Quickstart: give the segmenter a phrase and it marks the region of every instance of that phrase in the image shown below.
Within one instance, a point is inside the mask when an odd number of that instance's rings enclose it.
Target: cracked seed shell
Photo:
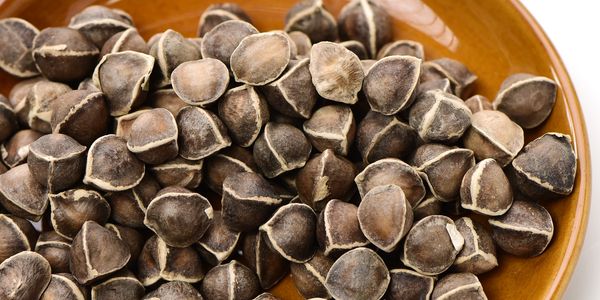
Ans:
[[[302,118],[306,119],[310,118],[314,107],[317,101],[318,95],[313,83],[309,68],[309,59],[305,58],[300,60],[292,60],[285,71],[280,78],[269,84],[260,88],[269,104],[274,110],[286,116],[294,118]]]
[[[41,255],[47,260],[51,267],[53,274],[58,273],[70,273],[69,264],[69,260],[71,245],[71,240],[64,238],[54,231],[46,231],[41,233],[35,245],[35,251]]]
[[[231,140],[228,135],[226,127],[218,117],[213,113],[207,110],[197,107],[188,106],[180,110],[176,118],[179,132],[179,153],[181,157],[190,160],[199,160],[209,156],[231,145]]]
[[[223,183],[226,178],[237,173],[246,172],[253,172],[257,174],[258,170],[252,154],[248,149],[237,146],[232,146],[207,158],[205,167],[206,171],[206,183],[210,189],[220,195],[222,195]]]
[[[230,20],[219,24],[203,36],[201,48],[202,58],[211,58],[220,60],[222,62],[228,67],[230,66],[230,59],[234,51],[239,45],[242,40],[246,37],[254,34],[258,34],[259,32],[253,25],[245,21],[239,20]]]
[[[474,74],[461,62],[448,58],[440,58],[422,63],[420,82],[427,82],[433,80],[437,80],[446,78],[450,81],[451,89],[454,95],[461,97],[461,95],[466,94],[465,90],[468,90],[477,79],[478,77]]]
[[[460,272],[469,272],[478,275],[489,271],[498,266],[495,247],[492,237],[491,232],[480,224],[467,217],[463,217],[455,221],[457,229],[463,237],[465,242],[463,248],[456,258],[453,264],[453,269]]]
[[[140,106],[142,102],[146,99],[150,84],[150,76],[154,67],[155,59],[149,55],[132,51],[126,51],[104,55],[96,67],[93,76],[94,83],[104,94],[109,106],[111,116],[115,117],[127,114],[134,109]],[[121,76],[113,76],[116,74],[127,74],[127,77]]]
[[[75,237],[71,246],[70,257],[70,271],[80,284],[88,284],[92,282],[106,277],[124,267],[128,262],[131,256],[127,244],[118,238],[116,234],[93,221],[86,221]]]
[[[121,191],[133,188],[140,183],[145,173],[145,164],[127,149],[127,143],[124,139],[112,134],[98,138],[90,147],[87,156],[87,160],[85,174],[83,180],[84,184],[92,185],[104,191]]]
[[[301,201],[310,206],[317,212],[321,211],[330,200],[335,199],[348,199],[354,194],[353,179],[357,172],[356,168],[353,163],[341,156],[337,155],[330,149],[326,149],[324,152],[317,155],[310,159],[302,169],[298,173],[295,180],[297,191]]]
[[[252,270],[235,260],[233,260],[227,264],[220,265],[210,270],[206,275],[201,284],[201,292],[207,299],[222,300],[233,299],[250,300],[259,295],[261,292],[259,281],[256,275]]]
[[[253,86],[247,85],[244,85],[231,89],[222,97],[218,104],[218,115],[226,127],[231,138],[234,143],[242,147],[250,147],[259,135],[262,128],[269,120],[269,108],[263,96],[257,92]]]
[[[359,122],[356,137],[356,145],[364,162],[369,163],[385,158],[404,158],[413,150],[416,145],[417,135],[416,131],[407,124],[400,120],[395,116],[387,116],[370,110],[363,119]]]
[[[417,58],[423,60],[425,59],[425,55],[423,45],[417,41],[407,40],[398,40],[384,45],[379,51],[377,55],[377,59],[381,59],[385,57],[397,55],[403,55],[412,56]]]
[[[533,202],[527,201],[515,201],[507,213],[501,216],[489,219],[488,222],[492,228],[492,237],[497,246],[506,252],[521,257],[533,257],[542,254],[551,241],[554,234],[554,227],[551,215],[545,208]]]
[[[517,124],[513,122],[502,112],[489,110],[483,110],[472,115],[472,124],[463,137],[463,142],[465,147],[474,151],[476,159],[481,160],[488,158],[493,158],[503,167],[509,164],[522,148],[524,144],[524,133],[522,128]]]
[[[405,196],[401,187],[394,185],[383,185],[371,189],[362,199],[358,208],[357,214],[360,227],[366,238],[374,245],[380,249],[388,253],[394,251],[399,244],[402,238],[407,234],[411,227],[413,222],[413,215],[412,208]]]
[[[100,55],[101,57],[107,54],[112,53],[116,53],[126,51],[133,51],[142,53],[147,54],[149,53],[149,48],[146,42],[143,38],[139,33],[136,28],[130,28],[115,34],[105,42],[101,49]]]
[[[44,135],[40,132],[28,129],[24,129],[17,132],[0,146],[0,151],[3,163],[9,168],[13,168],[21,164],[25,163],[29,153],[29,149],[30,145],[38,139]]]
[[[425,144],[417,148],[413,156],[411,163],[419,173],[435,197],[444,202],[449,202],[460,197],[460,188],[464,175],[475,163],[473,151],[455,147],[451,147],[439,144]]]
[[[415,98],[417,93],[417,87],[421,70],[421,60],[411,56],[390,56],[377,61],[368,69],[363,82],[363,91],[367,99],[372,110],[387,115],[393,115],[409,107]]]
[[[34,221],[39,221],[46,210],[48,203],[47,189],[36,181],[33,175],[30,171],[27,165],[23,164],[9,170],[5,173],[0,175],[0,204],[13,215]]]
[[[358,207],[352,203],[348,203],[334,199],[330,200],[318,216],[316,234],[319,247],[325,256],[342,253],[347,250],[368,245],[369,241],[365,236],[361,230],[358,217]]]
[[[127,299],[140,299],[143,297],[145,289],[138,279],[127,269],[116,274],[103,282],[93,286],[91,289],[91,299],[94,300]]]
[[[457,273],[446,275],[438,280],[431,296],[431,300],[454,299],[462,299],[483,300],[488,299],[483,290],[483,288],[477,276],[471,273]]]
[[[55,107],[55,103],[60,103],[61,96],[71,91],[71,89],[68,85],[60,83],[43,80],[33,85],[27,96],[27,105],[29,110],[27,118],[27,122],[30,128],[44,133],[48,133],[52,132],[51,124],[51,120]]]
[[[202,57],[200,51],[195,44],[184,37],[180,33],[170,29],[167,29],[160,37],[150,50],[150,55],[155,58],[157,68],[154,72],[153,77],[153,87],[158,88],[163,88],[171,84],[171,76],[174,70],[180,65],[186,62],[199,60]]]
[[[42,185],[48,188],[49,192],[53,192],[62,191],[80,182],[83,177],[85,166],[85,155],[86,147],[81,145],[75,140],[68,135],[58,134],[48,134],[38,139],[30,144],[27,164],[34,178]]]
[[[45,80],[42,76],[38,76],[33,78],[23,80],[18,82],[14,85],[10,91],[8,98],[11,106],[13,110],[17,117],[19,125],[22,127],[28,127],[28,121],[29,107],[27,97],[31,89],[36,83],[40,81]]]
[[[72,239],[78,233],[85,222],[89,221],[93,221],[101,225],[107,222],[111,212],[111,208],[108,202],[96,191],[83,189],[72,189],[56,194],[50,194],[49,196],[51,211],[51,223],[56,233],[68,239]]]
[[[197,32],[197,36],[202,37],[211,30],[218,25],[224,22],[231,20],[238,20],[245,21],[251,24],[251,21],[249,17],[246,13],[238,4],[234,3],[218,3],[216,4],[211,4],[203,13],[200,18]]]
[[[317,217],[314,211],[306,204],[291,203],[283,206],[278,209],[268,221],[259,228],[260,234],[271,249],[277,252],[289,261],[300,263],[308,261],[315,253],[317,246],[316,233]]]
[[[277,252],[269,248],[264,238],[258,232],[254,232],[245,235],[242,245],[242,251],[244,259],[248,262],[248,267],[254,271],[257,275],[262,289],[266,290],[272,288],[288,274],[290,269],[290,265],[288,261]]]
[[[28,251],[24,251],[14,255],[0,263],[0,298],[5,299],[39,299],[51,280],[51,268],[47,261],[40,255],[34,252]]]
[[[435,278],[430,276],[426,276],[414,271],[407,269],[392,269],[390,272],[390,282],[387,291],[385,295],[385,299],[396,300],[402,299],[403,300],[411,300],[430,299],[432,293],[434,288]]]
[[[486,159],[481,161],[467,171],[464,176],[462,181],[460,194],[461,198],[461,206],[474,212],[490,216],[498,216],[503,214],[512,206],[513,196],[512,189],[509,181],[501,167],[494,159]]]
[[[331,296],[335,299],[355,299],[359,300],[376,299],[380,299],[386,291],[390,280],[390,276],[387,267],[379,255],[371,249],[361,247],[349,251],[338,258],[331,267],[326,277],[326,281],[325,285]]]
[[[153,234],[146,242],[138,259],[137,264],[138,278],[143,286],[150,286],[162,280],[171,281],[178,281],[192,283],[196,283],[202,280],[205,274],[205,268],[198,252],[192,247],[172,247],[168,245],[159,237]]]
[[[187,160],[180,157],[175,158],[175,159],[156,165],[150,167],[151,172],[160,185],[164,187],[171,186],[178,186],[190,189],[194,189],[198,187],[202,181],[203,177],[203,169],[204,161],[202,160],[195,161]]]
[[[285,23],[284,30],[287,32],[299,31],[307,35],[314,44],[322,41],[334,41],[338,39],[338,34],[337,23],[334,17],[323,7],[323,3],[319,0],[314,0],[312,1],[300,1],[293,6],[288,12],[285,18]]]
[[[217,265],[221,263],[225,260],[232,254],[236,247],[241,234],[240,232],[234,231],[225,225],[222,215],[220,211],[214,211],[213,221],[205,233],[195,245],[200,254],[205,261],[212,265]]]
[[[364,44],[368,51],[371,57],[375,57],[379,48],[393,40],[393,31],[390,17],[385,9],[379,5],[376,1],[366,0],[354,0],[345,5],[342,9],[338,17],[338,24],[341,40],[357,40]]]
[[[464,239],[453,221],[448,217],[440,215],[433,215],[424,218],[415,223],[405,238],[403,251],[401,254],[401,261],[407,266],[424,275],[437,275],[447,270],[452,265],[464,244]]]
[[[253,150],[254,159],[259,168],[267,178],[273,178],[285,172],[303,167],[308,160],[312,147],[305,136],[302,131],[291,125],[280,123],[269,122],[265,126],[263,131],[254,143]]]
[[[19,128],[19,126],[15,112],[12,107],[7,98],[0,94],[0,142],[4,141],[13,135]]]
[[[25,20],[18,18],[7,18],[0,20],[0,68],[12,75],[22,78],[32,77],[38,75],[39,71],[36,66],[31,52],[34,38],[39,34],[39,30],[34,26]]]
[[[503,112],[515,122],[525,129],[535,128],[545,121],[550,115],[555,104],[558,90],[557,84],[552,80],[548,78],[529,74],[520,73],[509,76],[502,84],[493,104],[495,109]]]
[[[467,105],[473,114],[480,111],[485,110],[494,110],[493,105],[487,98],[481,95],[475,95],[465,100],[465,105]]]
[[[577,169],[577,155],[572,145],[572,140],[570,136],[562,133],[551,132],[547,133],[526,145],[518,156],[512,161],[511,168],[516,186],[523,194],[532,198],[549,198],[553,199],[566,196],[572,193],[574,186]]]
[[[155,108],[139,115],[131,125],[129,135],[127,138],[127,148],[133,153],[142,161],[148,164],[160,164],[177,157],[179,149],[177,144],[178,134],[178,130],[176,121],[174,117],[168,110],[161,108]]]
[[[419,135],[424,142],[437,142],[451,144],[456,143],[471,126],[471,118],[472,114],[469,108],[465,105],[463,100],[451,94],[445,93],[439,90],[425,92],[416,99],[415,104],[411,107],[409,115],[409,124]]]
[[[417,206],[424,198],[426,194],[426,190],[423,181],[416,170],[406,163],[398,159],[392,158],[388,158],[379,160],[368,165],[364,168],[362,172],[357,175],[354,180],[357,186],[361,198],[364,198],[367,193],[378,186],[388,185],[392,184],[401,188],[411,207]]]
[[[216,101],[226,92],[229,82],[229,72],[225,64],[218,60],[213,58],[205,58],[203,59],[183,62],[174,69],[171,75],[171,80],[174,91],[183,101],[191,105],[198,105],[204,107]]]
[[[46,289],[41,296],[40,300],[56,300],[60,299],[67,300],[85,300],[87,296],[88,290],[87,288],[79,284],[76,280],[71,274],[65,273],[59,274],[52,274],[50,281]]]
[[[213,216],[213,209],[209,201],[201,195],[190,191],[184,188],[175,186],[161,189],[147,207],[144,223],[147,227],[153,231],[170,246],[177,247],[186,247],[190,246],[199,240],[206,231],[212,222]]]
[[[25,219],[15,216],[3,214],[0,214],[0,235],[2,238],[2,242],[0,245],[0,263],[12,256],[23,251],[33,251],[36,244],[37,235],[38,235],[34,227]]]
[[[58,97],[57,101],[53,102],[52,107],[53,107],[51,121],[52,132],[64,134],[71,137],[81,144],[87,146],[91,145],[97,138],[106,134],[109,130],[110,118],[108,105],[103,94],[99,91],[87,90],[74,90],[66,93]]]
[[[363,80],[365,76],[360,60],[355,54],[341,45],[331,42],[321,42],[313,45],[310,54],[310,61],[309,68],[313,83],[319,95],[324,98],[333,101],[349,104],[355,104],[358,100],[358,93],[362,88]]]
[[[152,109],[147,107],[142,107],[137,110],[121,116],[115,118],[114,127],[115,127],[114,131],[117,136],[122,138],[127,139],[129,135],[131,130],[131,126],[136,119],[142,114]]]
[[[354,116],[350,107],[342,105],[328,105],[318,109],[312,114],[311,118],[304,122],[303,126],[303,130],[312,144],[317,150],[322,152],[328,149],[332,149],[338,155],[347,156],[356,134],[356,123]]]
[[[63,82],[78,82],[90,75],[96,64],[99,54],[99,49],[85,36],[77,30],[65,27],[52,27],[42,30],[33,41],[32,55],[37,67],[43,76],[52,81]]]
[[[238,46],[231,55],[230,63],[232,72],[236,81],[242,83],[259,86],[265,85],[277,79],[284,71],[292,58],[291,55],[291,41],[284,32],[266,32],[250,35],[241,40]]]
[[[222,206],[222,214],[225,224],[234,231],[245,232],[256,230],[259,226],[263,224],[270,218],[272,214],[282,202],[274,186],[261,176],[255,173],[249,172],[241,172],[228,176],[223,182],[223,193],[221,202]]]
[[[69,27],[77,30],[83,34],[99,48],[103,46],[107,40],[115,34],[123,31],[132,27],[133,24],[131,16],[130,16],[122,10],[114,9],[98,5],[93,5],[86,8],[71,18],[69,25]]]
[[[124,191],[110,192],[106,196],[111,206],[111,219],[118,224],[135,228],[145,228],[143,221],[145,216],[146,208],[161,188],[158,182],[149,174],[145,174],[140,183],[133,188]]]
[[[322,251],[317,251],[313,257],[308,261],[304,263],[291,263],[291,276],[294,282],[294,284],[302,296],[308,299],[315,298],[322,298],[327,299],[331,298],[325,286],[325,279],[329,271],[335,260],[324,255]]]

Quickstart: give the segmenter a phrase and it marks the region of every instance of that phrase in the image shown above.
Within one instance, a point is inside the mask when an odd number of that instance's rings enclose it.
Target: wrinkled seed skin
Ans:
[[[48,200],[47,189],[38,183],[34,178],[27,165],[19,165],[0,175],[0,204],[13,215],[34,221],[40,220],[48,205]]]
[[[31,251],[35,243],[35,237],[37,234],[31,223],[24,219],[19,217],[2,214],[0,214],[0,237],[2,237],[2,244],[0,244],[0,263],[7,259],[13,255],[23,251]]]
[[[49,195],[51,210],[51,218],[53,226],[56,232],[65,237],[74,238],[86,221],[94,221],[100,224],[105,224],[111,214],[111,208],[108,202],[98,193],[92,190],[74,189],[57,194]]]
[[[40,255],[34,252],[26,251],[14,255],[0,264],[0,299],[19,299],[17,300],[39,299],[42,294],[51,280],[51,268],[47,261]]]
[[[73,276],[67,273],[68,274],[52,274],[50,282],[48,286],[42,295],[40,300],[75,300],[84,299],[85,295],[87,295],[87,289],[77,283],[77,282]],[[103,298],[98,298],[99,300]]]
[[[489,271],[498,266],[498,262],[496,256],[496,248],[490,231],[481,224],[467,217],[463,217],[455,221],[458,230],[465,239],[465,243],[462,249],[453,265],[454,270],[462,272],[469,272],[478,275]]]
[[[77,90],[61,95],[60,100],[53,104],[53,111],[51,121],[51,125],[53,133],[59,133],[67,135],[78,141],[82,145],[89,146],[98,138],[108,132],[110,117],[108,105],[104,95],[98,91],[86,90]]]
[[[362,157],[364,162],[369,163],[385,158],[405,158],[412,150],[416,144],[417,135],[415,130],[408,125],[399,120],[394,116],[387,116],[375,112],[369,111],[365,117],[359,122],[356,137],[356,146]]]
[[[283,33],[275,32],[268,32],[251,35],[244,38],[232,54],[230,59],[231,69],[237,82],[260,86],[268,83],[274,80],[281,75],[289,63],[291,58],[291,40],[286,37]]]
[[[220,121],[216,115],[208,111],[198,107],[186,107],[180,110],[176,118],[179,132],[178,140],[180,152],[179,153],[181,157],[191,160],[198,160],[209,156],[218,151],[231,145],[231,140],[228,135],[225,125]]]
[[[44,257],[50,264],[53,274],[60,273],[69,273],[69,258],[71,241],[59,235],[54,231],[45,231],[40,234],[36,244],[35,251]]]
[[[8,73],[15,76],[23,78],[30,77],[37,75],[39,71],[36,66],[31,53],[34,38],[40,32],[33,25],[24,20],[17,18],[8,18],[0,21],[0,50],[0,67]]]

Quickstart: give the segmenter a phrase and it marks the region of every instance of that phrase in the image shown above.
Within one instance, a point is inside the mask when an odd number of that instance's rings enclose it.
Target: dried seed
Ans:
[[[137,228],[145,228],[143,222],[145,215],[146,209],[148,205],[161,188],[158,182],[153,177],[146,173],[145,175],[138,185],[131,189],[123,191],[108,193],[107,196],[111,206],[111,219],[121,225]]]
[[[217,4],[213,4],[208,7],[201,16],[199,22],[197,34],[199,37],[203,37],[207,33],[213,29],[213,28],[222,23],[231,20],[241,20],[246,22],[251,23],[250,19],[243,9],[237,4],[233,3],[221,3]]]
[[[181,157],[190,160],[199,160],[209,156],[222,149],[231,145],[231,141],[227,133],[227,129],[217,116],[211,112],[198,107],[186,107],[180,110],[176,118],[179,131],[179,153]]]
[[[19,126],[16,115],[10,103],[4,96],[0,94],[0,142],[4,141],[10,137],[18,130]]]
[[[456,273],[454,274],[449,274],[441,278],[436,284],[431,297],[432,300],[453,299],[464,299],[483,300],[488,299],[483,290],[483,288],[478,278],[474,274],[468,273]]]
[[[390,157],[397,158],[404,158],[416,147],[417,132],[405,123],[394,116],[386,116],[370,110],[365,117],[359,122],[356,137],[356,146],[361,155],[362,159],[366,163],[374,162],[381,159]]]
[[[190,284],[185,282],[177,281],[172,282],[168,282],[161,285],[155,290],[147,294],[143,299],[146,300],[163,299],[167,300],[172,299],[200,300],[203,299],[200,293]]]
[[[424,50],[422,44],[418,42],[410,40],[398,40],[393,42],[392,42],[385,45],[380,49],[377,55],[377,59],[381,59],[385,57],[397,55],[406,55],[415,57],[424,60],[425,56]]]
[[[456,227],[463,237],[465,242],[463,248],[454,261],[453,268],[458,271],[463,272],[469,272],[477,275],[489,271],[498,266],[498,262],[496,256],[495,246],[490,232],[480,224],[467,217],[463,217],[454,222]]]
[[[367,50],[363,44],[359,41],[354,40],[350,40],[348,41],[340,42],[340,44],[355,54],[356,54],[359,59],[364,60],[368,59],[369,58],[369,54]]]
[[[105,42],[101,49],[100,57],[110,53],[116,53],[126,51],[133,51],[142,53],[147,54],[149,53],[149,47],[145,41],[138,32],[136,28],[131,28],[115,34],[109,39]]]
[[[289,63],[291,58],[291,41],[284,33],[278,32],[267,32],[250,35],[241,40],[240,45],[232,52],[230,61],[231,67],[234,77],[237,82],[260,86],[267,84],[278,78],[283,72]]]
[[[229,72],[226,66],[221,61],[211,58],[205,58],[200,60],[190,61],[185,62],[176,67],[172,73],[171,78],[173,89],[178,96],[185,102],[191,105],[195,105],[206,106],[214,102],[226,92],[229,81]]]
[[[338,23],[341,40],[357,40],[363,43],[369,51],[371,57],[376,56],[378,49],[392,40],[392,26],[390,17],[384,8],[380,6],[377,2],[369,0],[354,0],[343,7],[338,18]]]
[[[102,225],[107,221],[110,215],[111,208],[107,201],[98,193],[92,190],[78,189],[73,189],[57,194],[53,194],[49,195],[51,210],[51,222],[56,233],[68,239],[72,239],[80,230],[85,222],[89,221],[93,221]]]
[[[332,149],[336,154],[344,156],[348,154],[350,146],[352,145],[356,132],[356,123],[352,111],[349,106],[339,105],[331,105],[322,107],[315,111],[311,118],[304,123],[303,129],[314,147],[318,150],[322,152],[328,149]]]
[[[44,133],[49,133],[52,131],[51,124],[51,120],[55,106],[55,103],[60,103],[61,96],[71,91],[70,87],[64,84],[45,80],[41,80],[33,85],[27,96],[27,105],[29,110],[27,118],[27,121],[30,128]]]
[[[307,58],[310,54],[310,50],[312,47],[312,43],[310,37],[305,33],[301,31],[290,31],[292,32],[288,32],[288,35],[295,45],[297,50],[297,57],[300,58]]]
[[[249,267],[257,274],[261,287],[266,290],[273,287],[289,273],[289,262],[277,252],[269,248],[264,238],[257,232],[247,234],[243,240],[242,249],[244,259],[248,262]]]
[[[368,245],[369,241],[365,236],[361,230],[358,217],[358,208],[353,204],[334,199],[329,201],[319,216],[317,223],[317,240],[321,250],[325,256],[340,253],[344,251]]]
[[[394,269],[390,271],[390,281],[385,298],[388,299],[404,299],[409,300],[430,299],[432,293],[434,289],[435,278],[423,275],[408,269]]]
[[[0,244],[0,263],[1,263],[13,255],[25,251],[32,251],[36,243],[37,233],[32,225],[25,219],[10,215],[0,214],[0,236],[2,236],[2,244]]]
[[[323,6],[322,0],[314,0],[312,1],[301,1],[294,5],[288,12],[285,18],[285,25],[284,30],[288,32],[297,31],[305,33],[314,44],[323,41],[334,41],[338,39],[337,23],[335,19]]]
[[[131,126],[136,119],[142,114],[150,110],[151,108],[144,107],[132,112],[115,118],[115,135],[122,138],[126,139],[129,135],[131,130]]]
[[[131,125],[130,133],[127,139],[127,148],[133,153],[142,161],[148,164],[160,164],[177,157],[178,151],[178,146],[177,142],[178,134],[178,130],[176,121],[174,117],[168,110],[161,108],[156,108],[139,115]]]
[[[35,246],[35,251],[44,257],[49,263],[53,273],[70,273],[69,264],[69,260],[71,245],[71,241],[59,235],[54,231],[45,231],[40,234]]]
[[[513,194],[509,181],[501,167],[494,159],[485,159],[474,166],[464,175],[461,186],[461,206],[466,209],[482,214],[492,216],[498,216],[503,214],[512,206]]]
[[[413,218],[414,223],[428,216],[433,215],[437,215],[442,214],[443,206],[444,202],[441,201],[432,195],[428,195],[417,205],[413,207]]]
[[[308,159],[312,148],[302,131],[288,124],[281,124],[270,122],[265,125],[264,130],[254,143],[253,150],[254,159],[262,173],[268,178],[273,178],[285,172],[303,167]]]
[[[128,246],[131,256],[130,261],[129,259],[128,267],[133,267],[137,262],[145,242],[145,236],[140,232],[136,229],[118,225],[106,223],[104,227],[110,230],[116,234],[118,238],[125,242]]]
[[[149,167],[152,173],[161,186],[165,187],[170,186],[178,186],[190,189],[196,189],[200,184],[203,177],[203,160],[193,161],[178,157],[173,160],[168,161],[164,163]]]
[[[28,121],[29,107],[27,97],[31,89],[36,83],[40,81],[45,80],[42,76],[38,76],[33,78],[24,80],[19,82],[15,84],[11,90],[8,98],[12,107],[14,112],[17,116],[19,124],[23,127],[28,127]]]
[[[244,148],[236,146],[232,146],[206,159],[206,181],[209,188],[221,196],[223,183],[226,178],[237,173],[246,172],[258,172],[258,170],[251,152]]]
[[[146,103],[152,107],[157,108],[164,108],[168,110],[173,116],[177,116],[178,111],[182,108],[189,105],[181,99],[174,91],[173,89],[162,89],[153,92],[149,95]]]
[[[195,44],[184,37],[179,33],[168,28],[160,37],[156,44],[150,49],[150,53],[156,60],[157,69],[153,75],[153,86],[157,88],[162,88],[171,84],[171,76],[174,70],[180,65],[186,62],[198,60],[202,57],[200,52]]]
[[[217,265],[221,263],[229,257],[235,249],[240,237],[240,233],[232,230],[227,227],[224,222],[220,211],[214,211],[214,214],[212,223],[200,240],[197,242],[196,247],[203,259],[212,265]]]
[[[144,287],[135,276],[129,271],[125,270],[113,276],[109,279],[92,287],[91,292],[91,300],[97,300],[122,299],[141,299],[144,294]]]
[[[249,300],[260,294],[261,291],[259,281],[255,273],[247,267],[241,264],[237,260],[233,260],[229,263],[220,265],[214,268],[207,273],[205,278],[201,284],[201,290],[203,295],[208,299],[222,300],[231,299]]]
[[[480,111],[485,110],[494,110],[493,105],[487,98],[481,95],[475,95],[464,101],[466,102],[465,103],[469,108],[473,114]]]
[[[247,85],[242,86],[230,89],[219,102],[218,107],[218,115],[228,129],[228,131],[234,143],[243,147],[250,147],[254,142],[258,136],[262,128],[269,121],[269,109],[267,103],[263,97],[257,92],[253,86]]]
[[[47,261],[40,255],[34,252],[26,251],[14,255],[0,263],[0,298],[5,299],[39,299],[51,280],[51,268]]]
[[[308,261],[304,263],[291,263],[291,275],[296,287],[302,296],[308,299],[313,298],[322,298],[327,299],[331,298],[325,286],[325,279],[330,269],[334,262],[334,260],[324,255],[323,252],[317,251],[313,257]]]
[[[224,63],[226,66],[230,66],[230,61],[231,55],[245,37],[260,33],[251,23],[239,20],[230,20],[219,24],[210,31],[205,34],[202,40],[201,51],[203,58],[210,58],[217,59]]]
[[[52,274],[51,279],[46,289],[41,296],[40,300],[52,300],[56,299],[75,300],[82,300],[86,299],[87,294],[88,290],[77,282],[75,278],[71,274],[65,273],[60,274]]]
[[[463,91],[469,89],[477,79],[477,76],[470,71],[465,65],[458,61],[447,58],[440,58],[423,63],[420,80],[422,82],[447,78],[450,82],[453,94],[459,97],[463,94],[467,93]]]
[[[17,18],[8,18],[0,20],[0,68],[12,75],[23,78],[32,77],[40,73],[36,66],[31,53],[34,38],[39,34],[39,30],[34,26],[25,20]]]
[[[116,9],[111,9],[103,6],[93,5],[86,8],[71,18],[69,25],[70,28],[76,29],[82,33],[99,48],[101,48],[107,40],[115,34],[130,28],[133,24],[131,16],[120,10]]]
[[[0,175],[0,204],[13,215],[35,221],[40,220],[48,205],[48,197],[46,188],[38,183],[29,169],[27,165],[20,165],[9,170],[5,173]]]
[[[29,147],[31,143],[32,143],[42,136],[43,134],[33,130],[25,129],[17,132],[8,140],[3,143],[0,148],[3,163],[9,168],[13,168],[23,163],[25,163],[29,153]]]

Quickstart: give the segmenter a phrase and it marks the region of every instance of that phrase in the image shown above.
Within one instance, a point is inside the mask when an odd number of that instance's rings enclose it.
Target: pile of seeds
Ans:
[[[530,257],[542,254],[553,238],[552,216],[539,203],[571,194],[576,174],[577,159],[569,135],[548,132],[524,146],[524,129],[536,128],[548,118],[555,103],[558,87],[550,78],[518,73],[506,78],[493,102],[478,94],[470,97],[476,77],[464,64],[450,58],[425,59],[423,45],[414,41],[393,41],[392,23],[385,10],[369,0],[348,2],[336,20],[317,0],[298,3],[287,14],[284,31],[260,32],[237,4],[213,4],[201,15],[197,38],[187,38],[170,29],[144,41],[126,12],[94,5],[75,15],[67,27],[37,29],[23,19],[0,19],[0,68],[25,80],[15,85],[8,98],[0,97],[0,205],[0,299],[277,299],[266,292],[290,272],[298,291],[307,298],[364,299],[486,299],[477,275],[498,267],[497,248],[515,256]],[[42,233],[31,224],[41,220]]]

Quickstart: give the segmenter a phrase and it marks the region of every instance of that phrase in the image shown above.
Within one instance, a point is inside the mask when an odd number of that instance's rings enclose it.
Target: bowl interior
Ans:
[[[507,1],[501,0],[486,1],[468,0],[445,1],[441,0],[378,0],[394,18],[395,39],[414,39],[424,44],[427,58],[448,57],[460,60],[479,76],[473,91],[493,99],[503,79],[513,73],[524,72],[546,76],[555,80],[561,87],[553,113],[543,125],[527,133],[527,142],[548,131],[555,131],[570,134],[573,139],[579,159],[578,174],[573,194],[566,198],[554,201],[539,199],[551,213],[555,224],[554,239],[545,253],[538,257],[525,259],[499,253],[499,268],[481,277],[486,294],[492,299],[534,299],[559,297],[566,286],[580,249],[587,216],[590,183],[589,156],[583,120],[576,96],[567,74],[556,53],[539,27],[516,0]],[[195,35],[198,19],[204,9],[216,0],[155,0],[151,1],[133,0],[6,0],[0,2],[0,17],[17,16],[27,19],[39,28],[51,26],[63,26],[68,23],[71,16],[89,5],[100,4],[122,9],[131,14],[141,34],[147,39],[155,33],[171,28],[191,37]],[[256,27],[262,31],[283,28],[283,21],[286,13],[295,0],[227,0],[238,3],[248,12]],[[274,294],[286,299],[301,299],[289,277],[274,289]],[[7,95],[16,80],[0,70],[0,92]],[[347,0],[324,0],[325,6],[336,16]]]

